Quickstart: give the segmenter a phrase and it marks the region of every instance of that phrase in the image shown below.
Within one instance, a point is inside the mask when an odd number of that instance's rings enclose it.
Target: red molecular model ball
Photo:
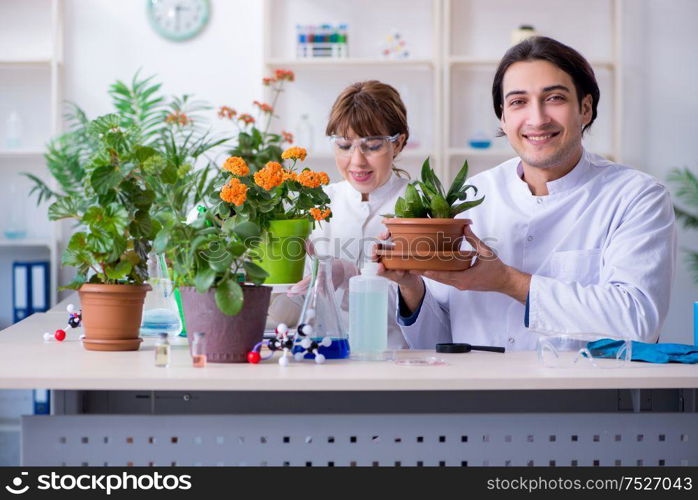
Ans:
[[[66,336],[66,332],[64,330],[60,329],[58,329],[57,331],[56,329],[54,336],[57,341],[62,341],[64,340]]]
[[[247,356],[247,359],[249,363],[256,364],[260,362],[261,357],[259,353],[260,352],[250,351]]]

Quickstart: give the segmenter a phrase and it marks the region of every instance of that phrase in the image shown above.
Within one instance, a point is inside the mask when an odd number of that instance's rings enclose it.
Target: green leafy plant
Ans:
[[[668,180],[677,186],[676,195],[679,200],[688,208],[684,209],[675,204],[674,208],[676,216],[686,229],[698,229],[698,179],[694,173],[687,168],[680,169],[676,168],[669,173]],[[694,281],[698,284],[698,251],[686,250],[687,258],[687,262],[692,272]]]
[[[48,211],[50,220],[71,219],[77,221],[78,229],[71,237],[63,254],[62,264],[77,267],[77,273],[73,281],[64,288],[78,289],[83,283],[120,284],[143,284],[147,279],[147,258],[152,242],[160,226],[149,214],[155,198],[155,192],[145,180],[146,176],[156,176],[161,171],[162,159],[156,149],[139,143],[142,138],[138,126],[121,127],[122,119],[118,114],[108,114],[87,123],[84,130],[87,139],[95,149],[81,168],[82,184],[81,193],[54,194],[55,200],[49,207]]]
[[[182,217],[213,190],[218,170],[213,161],[205,157],[210,150],[225,142],[229,138],[214,138],[204,127],[205,121],[198,113],[209,108],[204,102],[194,100],[188,95],[167,99],[158,93],[162,84],[153,82],[153,76],[142,79],[137,72],[129,85],[119,80],[110,86],[109,91],[118,121],[118,126],[128,131],[132,142],[155,149],[161,153],[158,161],[162,161],[161,182],[150,182],[155,195],[152,211],[173,211]],[[90,129],[92,123],[80,107],[71,103],[65,116],[68,127],[67,132],[50,141],[45,157],[48,170],[55,181],[56,187],[52,188],[46,180],[29,173],[24,173],[34,184],[29,194],[36,194],[38,204],[68,195],[78,198],[85,194],[84,180],[94,156],[102,146]]]
[[[243,307],[243,293],[240,283],[245,281],[260,285],[268,275],[265,271],[251,260],[250,252],[258,243],[261,231],[257,225],[248,221],[238,222],[232,211],[215,213],[209,210],[201,209],[193,223],[187,223],[169,213],[163,212],[157,216],[162,227],[155,239],[153,250],[158,253],[168,251],[174,271],[175,283],[178,287],[187,286],[195,287],[198,293],[205,293],[211,289],[215,289],[215,300],[218,307],[225,315],[236,315]]]
[[[468,169],[468,164],[466,160],[450,186],[447,192],[431,167],[428,157],[424,162],[421,169],[421,180],[411,182],[406,188],[405,195],[397,200],[395,206],[395,214],[387,216],[402,218],[452,218],[461,213],[480,204],[484,201],[484,196],[475,200],[468,200],[468,191],[472,190],[472,197],[477,196],[478,190],[474,185],[465,185]]]

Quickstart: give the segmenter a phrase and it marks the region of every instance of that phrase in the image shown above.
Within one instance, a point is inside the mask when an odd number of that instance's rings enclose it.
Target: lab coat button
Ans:
[[[527,241],[531,242],[532,240],[533,242],[534,237],[531,235],[527,237]]]
[[[539,198],[536,200],[539,205],[543,203],[543,200],[540,198]]]
[[[513,337],[509,337],[508,340],[509,344],[513,344],[515,343],[515,339]]]

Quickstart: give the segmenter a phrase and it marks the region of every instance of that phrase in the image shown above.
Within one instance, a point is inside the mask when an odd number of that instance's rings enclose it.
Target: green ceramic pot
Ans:
[[[306,219],[293,219],[291,220],[280,220],[272,221],[266,236],[259,249],[260,260],[259,265],[269,273],[269,277],[265,280],[265,284],[280,284],[295,283],[301,280],[303,276],[306,252],[305,243],[310,233],[311,228],[310,221]]]

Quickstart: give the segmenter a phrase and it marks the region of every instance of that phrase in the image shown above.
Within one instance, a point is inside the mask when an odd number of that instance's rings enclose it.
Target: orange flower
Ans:
[[[284,174],[282,166],[277,162],[268,162],[263,168],[254,174],[255,183],[267,191],[281,184],[284,180],[283,174]]]
[[[297,181],[304,186],[311,188],[316,188],[320,186],[329,182],[329,177],[323,172],[315,172],[311,170],[307,169],[297,175]]]
[[[237,206],[241,205],[247,200],[246,194],[248,189],[238,178],[231,178],[226,185],[223,186],[220,193],[220,198],[224,201],[235,204]]]
[[[240,157],[230,157],[224,162],[223,169],[228,171],[237,176],[245,176],[249,174],[250,170],[244,159]]]
[[[286,80],[291,82],[295,80],[295,76],[293,72],[294,71],[289,70],[277,69],[275,72],[276,81],[277,80],[281,81]]]
[[[293,143],[294,137],[292,133],[284,131],[281,131],[281,134],[284,142]]]
[[[288,159],[299,160],[304,161],[307,155],[307,151],[303,148],[299,147],[292,147],[285,150],[282,154],[282,159]]]
[[[242,121],[246,124],[250,124],[255,122],[255,120],[251,115],[244,113],[246,114],[243,114],[239,115],[238,120]]]
[[[331,211],[328,207],[327,209],[311,208],[309,211],[310,215],[312,216],[314,220],[319,221],[327,219],[331,214]]]
[[[256,100],[252,103],[259,108],[262,112],[271,114],[273,111],[273,109],[271,105],[257,101]]]
[[[263,78],[263,84],[264,86],[268,86],[277,81],[276,80],[275,78]]]
[[[168,114],[164,120],[168,123],[174,123],[180,125],[187,125],[191,123],[191,121],[186,114],[179,111],[175,111],[175,112]]]
[[[237,112],[233,109],[227,106],[221,106],[218,111],[218,117],[220,118],[233,119],[237,114]]]
[[[283,180],[284,182],[288,180],[295,181],[297,181],[297,174],[290,170],[285,170],[284,168],[283,173]]]

